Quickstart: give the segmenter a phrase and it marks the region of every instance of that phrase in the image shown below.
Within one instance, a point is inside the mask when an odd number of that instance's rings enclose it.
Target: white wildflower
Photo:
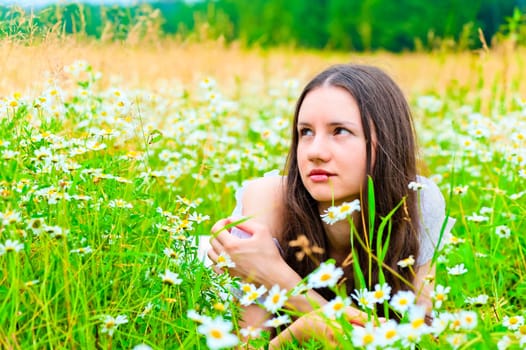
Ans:
[[[447,270],[450,275],[462,275],[468,272],[463,263],[450,267],[446,267]]]
[[[308,276],[308,283],[307,283],[310,288],[318,288],[331,287],[335,286],[338,281],[343,275],[343,270],[339,267],[337,267],[332,263],[323,262],[319,267]]]

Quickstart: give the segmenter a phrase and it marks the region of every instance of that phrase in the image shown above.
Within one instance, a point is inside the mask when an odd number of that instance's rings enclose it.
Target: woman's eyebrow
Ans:
[[[358,125],[357,123],[349,121],[333,121],[329,123],[328,124],[328,125],[333,126],[341,125],[345,125],[357,127]]]
[[[358,124],[354,122],[344,120],[342,121],[335,120],[337,121],[332,121],[327,124],[328,125],[345,125],[358,126]],[[298,122],[297,125],[300,126],[300,125],[302,126],[304,125],[309,126],[312,124],[308,122]]]

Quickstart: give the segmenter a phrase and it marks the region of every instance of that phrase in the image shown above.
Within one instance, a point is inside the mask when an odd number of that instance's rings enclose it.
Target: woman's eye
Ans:
[[[336,135],[341,134],[352,134],[352,132],[347,129],[342,127],[339,127],[335,129],[334,132]]]
[[[303,128],[299,130],[299,135],[302,136],[309,136],[313,134],[312,130],[307,128]]]

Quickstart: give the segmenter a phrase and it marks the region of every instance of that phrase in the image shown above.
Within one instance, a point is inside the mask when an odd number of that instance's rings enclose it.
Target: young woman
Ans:
[[[352,266],[347,263],[351,255],[351,226],[346,219],[331,225],[324,222],[321,216],[329,207],[359,199],[362,210],[351,217],[358,235],[367,242],[370,232],[376,233],[381,221],[403,200],[403,205],[392,214],[390,239],[382,270],[393,294],[400,290],[413,290],[418,296],[418,302],[430,309],[429,293],[434,284],[423,281],[434,275],[431,259],[442,232],[442,225],[445,219],[443,198],[438,188],[430,181],[416,174],[416,145],[410,110],[402,91],[392,79],[378,68],[360,65],[335,65],[322,72],[306,85],[297,102],[294,118],[291,145],[286,164],[285,176],[269,176],[251,181],[244,186],[233,217],[218,221],[211,230],[216,233],[207,256],[215,263],[222,252],[229,255],[236,266],[228,271],[254,283],[270,288],[275,285],[290,290],[322,262],[332,258],[343,270],[348,294],[359,288]],[[307,334],[324,336],[326,329],[323,322],[308,314],[295,322],[272,343],[277,345],[292,335],[300,339]],[[375,255],[378,237],[374,234],[367,250],[356,244],[358,259],[369,288],[373,288],[379,281],[379,267],[376,260],[369,257]],[[323,305],[334,296],[329,290],[310,290],[307,294],[289,299],[287,306],[306,313],[313,311],[313,305]],[[253,305],[244,310],[243,321],[245,325],[259,326],[269,317],[261,307]],[[369,176],[372,180],[374,190],[375,218],[372,230],[369,226]],[[238,220],[240,214],[250,218],[236,227],[248,236],[241,239],[224,228]],[[363,323],[365,313],[348,306],[346,314],[351,322]],[[300,236],[306,236],[309,247],[320,247],[301,259],[297,253],[306,246],[298,244]],[[399,266],[398,262],[411,256],[416,258],[414,269]],[[411,182],[422,183],[424,188],[420,193],[408,187]],[[444,231],[449,232],[452,221]]]

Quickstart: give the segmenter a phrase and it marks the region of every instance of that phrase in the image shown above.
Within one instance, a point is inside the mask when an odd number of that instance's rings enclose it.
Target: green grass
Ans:
[[[132,90],[123,85],[103,90],[89,65],[74,63],[65,79],[31,95],[13,94],[0,99],[0,245],[15,240],[24,248],[6,250],[0,256],[0,348],[130,348],[143,343],[155,348],[206,348],[207,337],[198,332],[199,323],[188,317],[189,309],[207,317],[230,320],[237,329],[238,305],[231,299],[230,286],[234,281],[226,275],[217,276],[197,258],[195,242],[199,235],[208,234],[213,221],[231,214],[235,191],[242,181],[283,167],[296,91],[279,82],[274,82],[281,90],[251,99],[239,94],[233,101],[220,89],[221,83],[186,87],[161,93],[153,89]],[[452,288],[440,311],[455,314],[470,310],[476,312],[478,322],[474,328],[450,327],[437,337],[423,336],[422,348],[448,348],[458,334],[464,348],[493,348],[506,335],[517,349],[519,340],[526,341],[526,327],[516,331],[504,325],[504,317],[525,316],[526,274],[525,244],[526,190],[525,158],[526,101],[504,102],[500,90],[490,113],[478,114],[484,96],[460,94],[453,87],[444,94],[426,92],[433,100],[411,95],[427,175],[436,179],[446,199],[449,215],[458,220],[452,232],[458,240],[447,247],[437,262],[437,283]],[[114,327],[112,337],[105,331],[105,316],[126,316],[127,322]],[[161,276],[167,269],[178,274],[181,284],[163,283]],[[447,269],[462,263],[468,272],[458,276],[449,274]],[[487,295],[485,303],[469,303],[469,299]],[[317,348],[320,344],[313,340],[303,348]],[[349,340],[340,343],[343,348],[353,348]],[[266,344],[265,335],[253,344]],[[167,247],[174,250],[173,255],[163,253]],[[345,325],[346,334],[351,337],[352,329]],[[508,232],[509,238],[497,235]]]

